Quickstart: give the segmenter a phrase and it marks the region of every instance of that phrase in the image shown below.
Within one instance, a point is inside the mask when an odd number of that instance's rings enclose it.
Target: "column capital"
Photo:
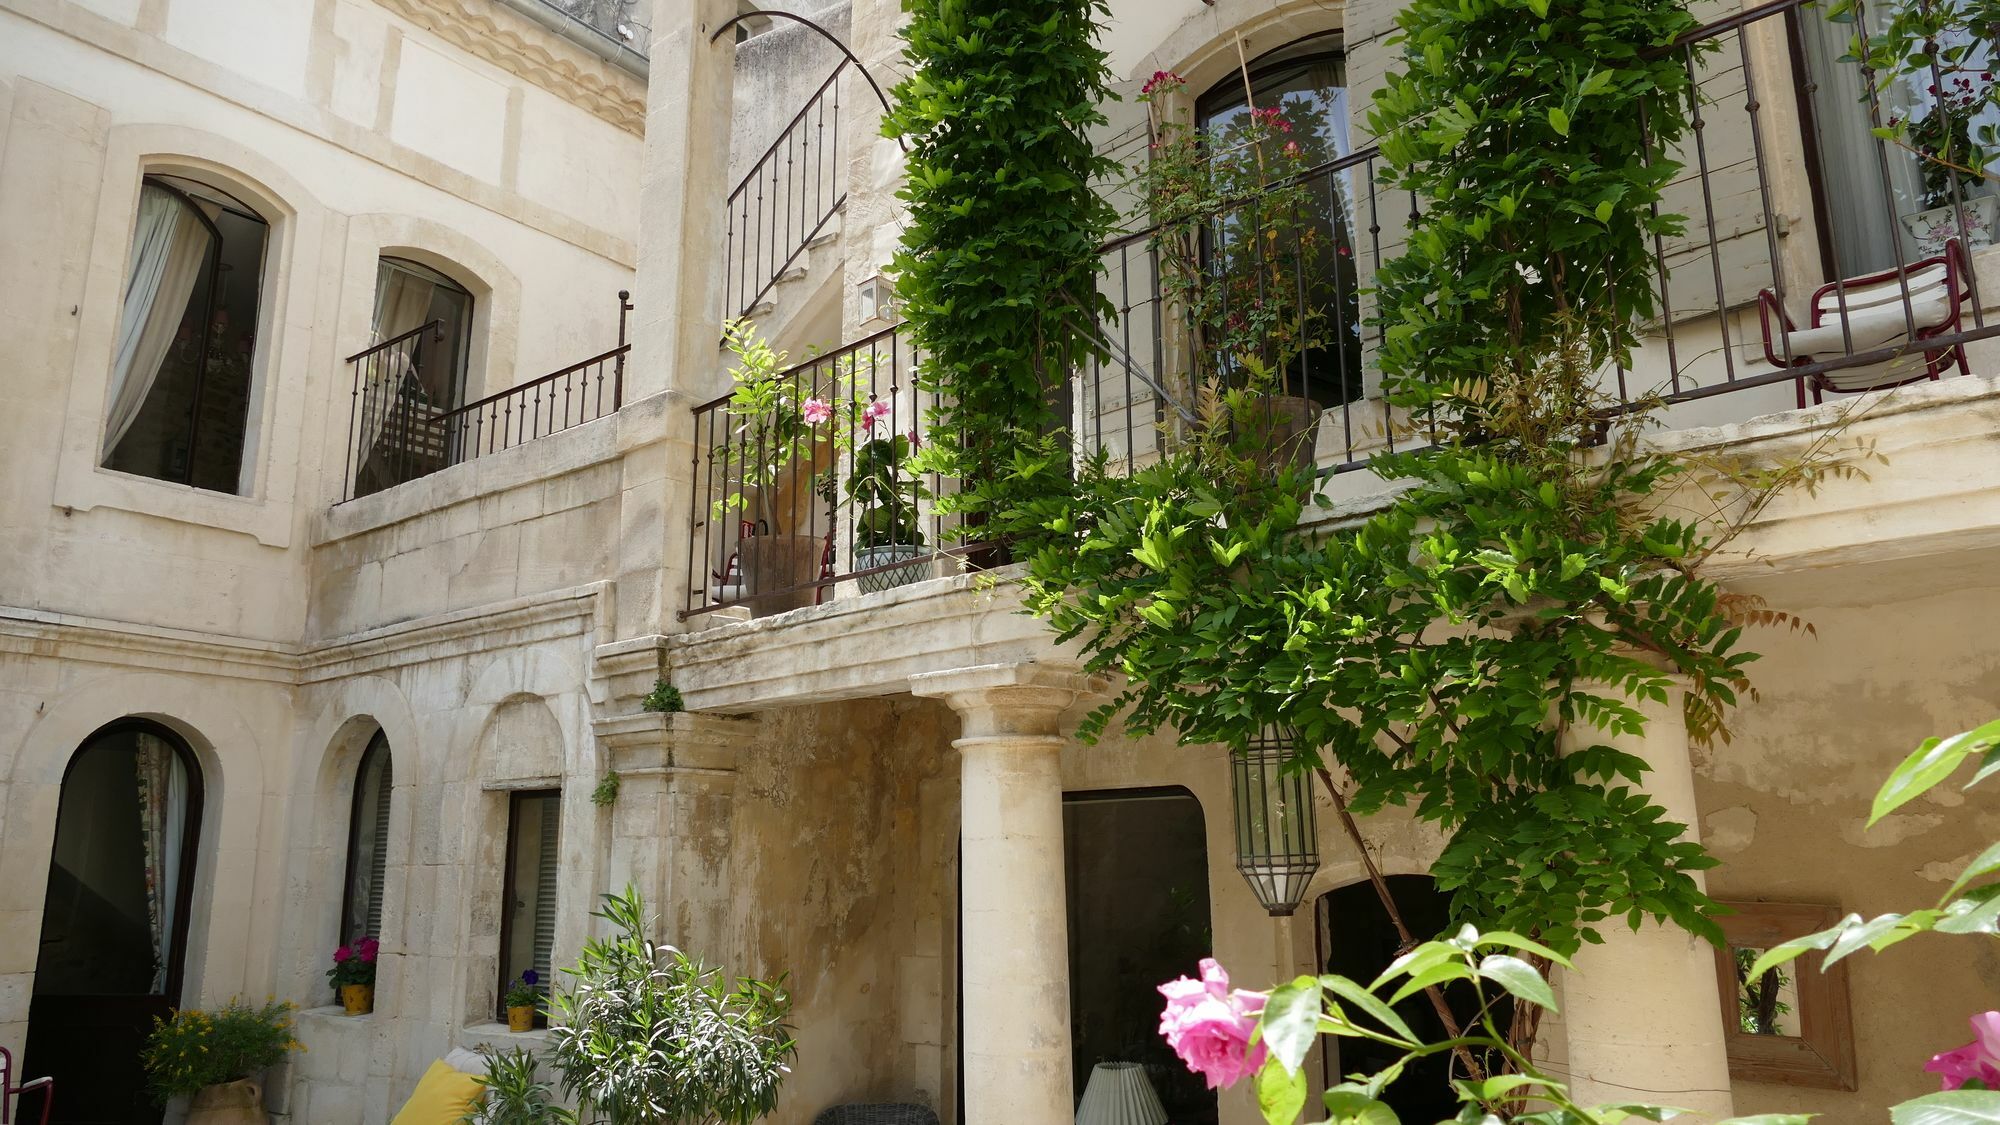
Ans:
[[[1058,736],[1060,716],[1083,699],[1107,694],[1108,684],[1104,678],[1085,674],[1073,666],[1027,661],[983,665],[912,675],[909,680],[914,696],[943,699],[961,716],[964,738],[1003,736]]]

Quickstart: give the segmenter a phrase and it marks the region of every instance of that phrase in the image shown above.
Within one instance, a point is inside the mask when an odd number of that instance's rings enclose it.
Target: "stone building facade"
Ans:
[[[129,1099],[135,1012],[273,995],[299,1003],[306,1052],[268,1082],[273,1111],[303,1123],[386,1122],[430,1062],[455,1046],[541,1042],[499,1022],[499,992],[519,968],[570,960],[604,891],[644,890],[666,938],[748,974],[791,974],[801,1054],[774,1122],[802,1124],[840,1102],[921,1101],[951,1124],[1048,1125],[1068,1119],[1092,1063],[1157,1049],[1141,977],[1189,950],[1212,951],[1249,987],[1375,956],[1380,912],[1354,895],[1365,865],[1322,808],[1317,866],[1296,915],[1270,918],[1237,870],[1227,752],[1154,738],[1076,743],[1075,720],[1102,692],[1018,605],[1005,573],[969,576],[947,555],[924,581],[871,593],[837,573],[805,607],[757,617],[720,599],[696,409],[729,386],[716,329],[743,308],[742,226],[730,210],[826,88],[840,106],[811,120],[839,202],[807,215],[747,311],[796,356],[885,331],[876,282],[896,243],[901,162],[862,71],[885,87],[901,72],[895,0],[793,4],[849,52],[793,20],[761,16],[732,35],[727,0],[658,0],[637,50],[543,18],[536,0],[0,0],[0,621],[0,1046]],[[1675,404],[1657,441],[1751,459],[1787,457],[1835,430],[1886,461],[1766,509],[1715,565],[1729,584],[1813,621],[1815,635],[1770,633],[1732,746],[1699,750],[1664,713],[1643,746],[1658,794],[1724,861],[1707,879],[1718,898],[1877,912],[1927,902],[2000,826],[1991,806],[1939,796],[1862,832],[1875,783],[1921,737],[1964,729],[2000,711],[2000,663],[1987,636],[2000,613],[2000,345],[1973,340],[1968,373],[1804,407],[1784,379]],[[1857,960],[1845,978],[1851,1072],[1808,1088],[1737,1060],[1712,950],[1675,933],[1617,934],[1566,979],[1543,1049],[1592,1098],[1639,1096],[1716,1113],[1814,1109],[1857,1122],[1924,1088],[1923,1059],[1962,1040],[1967,998],[2000,992],[2000,958]],[[131,294],[166,206],[148,185],[263,228],[244,265],[187,284],[235,292],[234,373],[173,331],[163,354],[242,401],[236,486],[190,483],[199,441],[141,472],[105,467],[147,316]],[[1114,0],[1104,39],[1124,95],[1161,69],[1211,91],[1275,51],[1344,66],[1345,106],[1361,106],[1387,64],[1388,0]],[[1712,304],[1684,299],[1679,353],[1649,345],[1636,366],[1700,381],[1754,351],[1755,314],[1740,280],[1789,276],[1796,296],[1824,277],[1826,199],[1777,158],[1680,257],[1717,276]],[[442,353],[395,351],[383,260],[469,300],[438,418],[494,400],[509,410],[506,440],[451,444],[450,463],[355,497],[356,469],[399,424],[365,414],[377,347],[414,370]],[[511,390],[606,354],[613,407],[515,434]],[[373,1014],[341,1016],[321,976],[334,946],[364,928],[383,942]],[[1385,815],[1366,825],[1375,862],[1427,910],[1423,876],[1441,841],[1414,821]],[[1177,1119],[1249,1125],[1257,1111],[1243,1089],[1214,1097],[1158,1077]],[[1367,512],[1385,487],[1364,472],[1329,477],[1336,519]],[[1130,101],[1108,107],[1107,150],[1143,150],[1145,117]],[[76,955],[88,919],[112,920],[123,950]],[[1806,128],[1781,105],[1762,124],[1775,151]],[[660,678],[684,693],[685,715],[641,708]],[[1377,211],[1366,256],[1393,252],[1396,224]],[[1981,291],[2000,295],[2000,258],[1970,257]],[[93,1035],[112,1060],[66,1056]],[[1321,461],[1344,456],[1322,422]]]

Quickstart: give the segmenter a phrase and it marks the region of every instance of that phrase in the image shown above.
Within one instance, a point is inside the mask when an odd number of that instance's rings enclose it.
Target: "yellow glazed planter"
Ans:
[[[260,1087],[254,1080],[244,1079],[233,1082],[208,1086],[194,1095],[186,1121],[188,1125],[269,1125],[263,1108]]]
[[[348,984],[340,986],[339,990],[340,998],[345,1014],[351,1016],[372,1013],[373,984]]]
[[[531,1005],[524,1006],[511,1006],[507,1008],[507,1019],[508,1027],[511,1032],[524,1032],[532,1030],[536,1011],[535,1007]]]

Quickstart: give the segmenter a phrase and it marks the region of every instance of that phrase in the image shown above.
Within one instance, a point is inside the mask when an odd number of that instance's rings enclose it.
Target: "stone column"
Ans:
[[[1646,921],[1636,933],[1616,919],[1600,924],[1604,944],[1585,947],[1575,959],[1576,971],[1563,978],[1564,1014],[1573,1097],[1582,1104],[1640,1101],[1682,1107],[1711,1122],[1733,1115],[1733,1102],[1713,946],[1675,927]],[[1602,743],[1641,757],[1651,766],[1644,786],[1669,819],[1688,825],[1687,838],[1696,838],[1699,823],[1688,738],[1682,711],[1683,688],[1676,686],[1665,703],[1635,702],[1646,718],[1646,735],[1638,738],[1583,728],[1566,735],[1573,748]]]
[[[660,917],[658,937],[712,964],[734,966],[730,888],[736,762],[755,731],[755,722],[702,715],[645,713],[598,720],[593,726],[621,783],[610,809],[603,891],[621,892],[630,884],[642,893],[648,908]]]
[[[1069,1017],[1068,959],[1060,751],[1065,742],[1059,726],[1062,713],[1084,696],[1102,692],[1102,683],[1059,666],[1015,662],[911,676],[914,695],[945,699],[962,718],[962,736],[953,742],[961,755],[961,935],[966,1125],[1068,1125],[1074,1114]]]

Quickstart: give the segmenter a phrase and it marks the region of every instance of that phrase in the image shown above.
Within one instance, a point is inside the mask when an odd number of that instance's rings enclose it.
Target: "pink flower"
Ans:
[[[831,420],[833,413],[831,406],[824,401],[816,398],[808,398],[804,404],[802,410],[802,416],[808,424],[817,426]]]
[[[1151,77],[1142,87],[1141,94],[1151,94],[1157,89],[1167,85],[1177,86],[1184,82],[1178,75],[1172,72],[1163,70],[1156,70]]]
[[[1183,977],[1158,987],[1167,1002],[1161,1018],[1160,1033],[1193,1072],[1203,1074],[1210,1089],[1229,1086],[1262,1068],[1267,1050],[1261,1041],[1253,1046],[1249,1043],[1266,999],[1263,994],[1230,989],[1228,974],[1212,957],[1200,961],[1201,982]]]
[[[1941,1075],[1943,1090],[1959,1089],[1969,1080],[1976,1079],[1989,1089],[2000,1089],[2000,1009],[1971,1016],[1969,1021],[1975,1033],[1975,1039],[1962,1047],[1933,1056],[1923,1069]]]
[[[887,416],[891,411],[891,406],[887,401],[878,400],[869,403],[862,411],[862,418],[871,432],[877,421]]]

